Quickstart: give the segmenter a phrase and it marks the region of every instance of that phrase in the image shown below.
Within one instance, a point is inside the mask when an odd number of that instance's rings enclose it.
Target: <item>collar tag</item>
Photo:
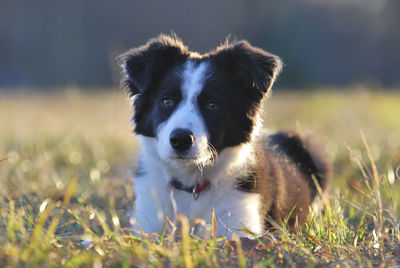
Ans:
[[[194,200],[197,201],[200,193],[202,191],[199,191],[199,184],[196,184],[193,188],[192,192]]]
[[[193,191],[193,197],[195,201],[197,201],[199,196],[200,192],[196,192],[195,189],[197,188],[194,188]]]

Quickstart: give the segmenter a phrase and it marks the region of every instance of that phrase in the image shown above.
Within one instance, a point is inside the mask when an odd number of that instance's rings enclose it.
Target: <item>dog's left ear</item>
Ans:
[[[218,48],[214,53],[217,64],[223,64],[227,68],[228,68],[233,75],[240,79],[250,80],[248,81],[259,90],[265,93],[269,92],[276,78],[280,72],[282,67],[282,63],[279,57],[263,50],[252,46],[246,41],[242,40],[231,44],[225,44]]]
[[[122,82],[123,86],[127,87],[131,97],[145,92],[152,84],[160,81],[163,75],[170,69],[180,61],[183,61],[189,54],[188,49],[175,34],[168,35],[162,34],[157,37],[149,40],[146,44],[140,47],[132,49],[117,57],[117,61],[121,66],[124,73]]]

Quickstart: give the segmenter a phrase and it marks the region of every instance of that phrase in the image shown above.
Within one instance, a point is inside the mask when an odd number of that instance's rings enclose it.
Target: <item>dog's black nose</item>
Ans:
[[[176,129],[171,133],[170,138],[170,143],[172,147],[176,150],[180,152],[183,152],[190,148],[193,144],[195,140],[195,136],[194,135],[190,130],[184,129]]]

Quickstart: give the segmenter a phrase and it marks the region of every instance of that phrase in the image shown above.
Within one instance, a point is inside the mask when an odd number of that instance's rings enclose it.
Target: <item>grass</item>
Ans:
[[[201,239],[189,234],[192,227],[185,217],[178,217],[179,229],[172,223],[168,223],[165,232],[160,235],[150,234],[143,238],[133,237],[129,231],[129,209],[133,207],[132,172],[138,149],[137,141],[133,136],[129,125],[130,109],[125,96],[119,91],[92,91],[67,90],[56,93],[21,94],[0,92],[0,266],[29,266],[33,267],[122,266],[234,267],[297,266],[390,266],[400,264],[399,222],[400,181],[400,93],[393,91],[389,92],[354,90],[275,93],[267,103],[265,125],[273,130],[295,128],[301,131],[317,133],[325,145],[334,165],[335,174],[334,185],[329,195],[323,195],[316,205],[323,212],[315,214],[312,210],[305,226],[289,234],[284,225],[278,227],[278,231],[253,240],[235,238],[231,240],[214,236],[212,231],[209,237]]]

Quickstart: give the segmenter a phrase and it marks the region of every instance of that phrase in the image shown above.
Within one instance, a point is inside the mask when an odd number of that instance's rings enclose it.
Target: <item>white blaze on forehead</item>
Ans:
[[[189,150],[186,155],[187,158],[200,162],[207,161],[212,156],[208,147],[208,132],[202,116],[198,108],[197,98],[203,88],[208,75],[208,64],[205,62],[198,64],[191,60],[188,60],[179,71],[178,75],[179,75],[182,81],[181,85],[182,99],[178,106],[168,119],[157,128],[157,136],[158,142],[157,149],[161,159],[176,158],[176,154],[170,143],[170,134],[176,129],[186,129],[190,131],[194,134],[195,138],[194,144]]]
[[[208,65],[205,61],[197,65],[194,61],[188,60],[185,64],[183,68],[182,79],[182,87],[183,99],[191,100],[199,94],[203,87],[206,79],[206,74]]]

